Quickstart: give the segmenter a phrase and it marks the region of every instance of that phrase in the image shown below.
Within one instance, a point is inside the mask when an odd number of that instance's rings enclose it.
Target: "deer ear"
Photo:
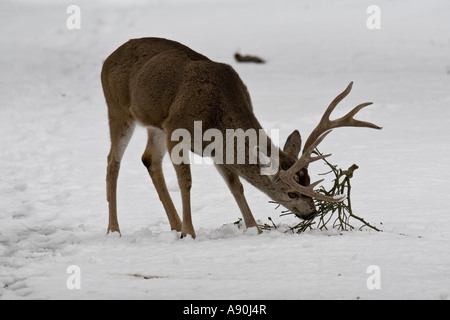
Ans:
[[[297,157],[301,149],[301,146],[302,142],[300,134],[298,130],[295,130],[289,135],[283,148],[283,151]]]

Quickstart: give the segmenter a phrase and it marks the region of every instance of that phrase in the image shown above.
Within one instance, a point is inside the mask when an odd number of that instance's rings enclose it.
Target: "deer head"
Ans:
[[[343,201],[346,197],[345,195],[330,197],[313,190],[324,179],[311,183],[308,171],[308,165],[313,162],[330,156],[331,154],[319,155],[315,155],[315,149],[334,128],[349,126],[381,129],[383,128],[371,123],[354,119],[354,116],[362,109],[367,106],[372,104],[372,102],[363,103],[357,106],[345,116],[335,120],[330,120],[330,115],[340,101],[342,101],[351,91],[353,82],[351,82],[344,91],[335,98],[330,104],[318,124],[307,139],[300,158],[297,159],[301,149],[301,138],[299,133],[296,129],[288,138],[283,149],[284,163],[281,160],[278,172],[270,177],[275,186],[269,194],[274,201],[278,202],[297,216],[303,219],[311,219],[315,217],[316,211],[313,199],[331,202],[338,202]]]

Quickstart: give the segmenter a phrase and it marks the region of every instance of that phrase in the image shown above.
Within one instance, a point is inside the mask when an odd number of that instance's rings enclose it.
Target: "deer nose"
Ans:
[[[313,210],[313,211],[307,214],[301,214],[297,212],[294,214],[299,218],[305,220],[310,220],[314,219],[317,215],[318,213],[316,209]]]
[[[317,211],[315,210],[307,216],[302,219],[306,220],[310,220],[314,219],[317,215]]]

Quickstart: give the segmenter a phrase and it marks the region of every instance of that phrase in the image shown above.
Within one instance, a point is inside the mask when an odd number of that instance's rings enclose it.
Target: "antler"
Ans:
[[[332,112],[339,103],[341,101],[349,94],[352,88],[353,82],[350,82],[346,89],[332,101],[326,110],[319,123],[309,136],[306,142],[301,156],[288,170],[284,171],[280,170],[279,175],[280,179],[302,194],[316,199],[331,202],[338,202],[343,201],[346,197],[346,195],[331,197],[315,192],[314,189],[323,179],[315,182],[307,186],[303,186],[294,180],[295,174],[303,168],[307,168],[310,163],[330,156],[332,154],[323,155],[315,157],[311,156],[314,150],[327,135],[331,132],[333,128],[348,126],[361,127],[365,127],[377,129],[383,129],[373,123],[357,120],[353,118],[360,110],[367,106],[372,104],[372,102],[363,103],[355,107],[354,109],[344,116],[335,120],[330,120],[329,118]]]
[[[321,119],[319,123],[309,136],[305,144],[305,148],[303,154],[307,151],[309,146],[312,144],[326,131],[334,128],[347,126],[362,127],[367,127],[377,129],[383,129],[373,123],[357,120],[353,118],[360,110],[369,105],[373,104],[372,102],[368,102],[360,104],[351,111],[346,115],[338,119],[334,120],[330,120],[329,118],[332,112],[335,108],[350,92],[352,88],[353,82],[350,82],[346,89],[333,100],[328,107]]]

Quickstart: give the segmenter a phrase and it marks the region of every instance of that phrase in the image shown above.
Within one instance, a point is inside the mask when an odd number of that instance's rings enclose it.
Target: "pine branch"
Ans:
[[[334,178],[332,187],[328,191],[322,186],[316,191],[325,195],[333,197],[333,196],[345,194],[346,198],[343,202],[334,203],[318,200],[314,200],[318,214],[313,220],[306,220],[301,222],[294,226],[289,228],[288,232],[299,233],[316,228],[322,230],[327,230],[330,228],[346,231],[354,230],[355,228],[352,224],[351,220],[356,220],[362,223],[358,230],[361,230],[365,227],[378,231],[382,231],[355,214],[353,212],[351,200],[351,185],[350,181],[354,174],[354,171],[359,168],[355,163],[346,170],[338,169],[336,165],[331,164],[327,159],[322,159],[331,170],[321,175],[326,175],[333,174]],[[274,229],[270,225],[265,224],[263,229]],[[320,157],[322,155],[317,148],[315,151]],[[269,219],[274,227],[276,227],[272,219]],[[284,212],[282,215],[292,214]]]

